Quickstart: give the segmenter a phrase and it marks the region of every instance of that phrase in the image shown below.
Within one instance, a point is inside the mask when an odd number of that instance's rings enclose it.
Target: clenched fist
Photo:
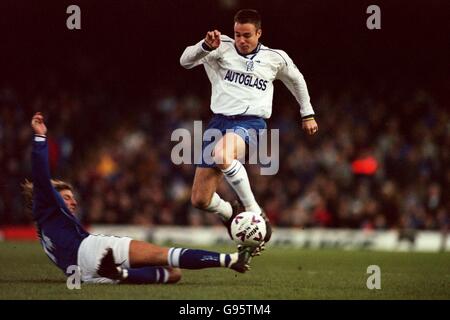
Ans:
[[[33,129],[35,134],[44,135],[46,135],[47,131],[47,130],[46,126],[44,122],[44,118],[41,112],[37,112],[33,117],[31,123],[31,125]]]
[[[217,49],[220,45],[221,41],[220,39],[221,33],[217,30],[213,30],[215,31],[208,31],[205,37],[205,44],[212,49]]]

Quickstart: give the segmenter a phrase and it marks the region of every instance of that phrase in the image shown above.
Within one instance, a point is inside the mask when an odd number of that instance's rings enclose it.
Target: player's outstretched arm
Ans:
[[[47,140],[46,136],[47,132],[47,128],[45,124],[43,115],[39,112],[32,117],[31,126],[34,132],[33,144],[31,160],[32,162],[33,197],[34,208],[39,211],[42,210],[46,210],[50,206],[57,205],[59,206],[57,198],[55,195],[55,191],[52,186],[49,165]]]
[[[180,59],[180,65],[187,69],[190,69],[205,62],[210,53],[219,47],[221,42],[220,38],[222,34],[217,30],[212,31],[208,31],[204,39],[192,46],[187,47],[183,53]]]

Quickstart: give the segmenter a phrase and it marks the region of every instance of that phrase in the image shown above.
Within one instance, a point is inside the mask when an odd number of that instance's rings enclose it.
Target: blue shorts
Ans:
[[[260,117],[239,115],[235,116],[227,116],[220,114],[215,114],[209,123],[203,134],[202,150],[202,154],[197,164],[198,167],[213,168],[217,167],[213,162],[211,152],[212,148],[211,144],[215,144],[219,141],[216,140],[214,135],[208,134],[214,128],[216,132],[220,131],[221,136],[225,135],[228,132],[233,132],[238,135],[241,136],[247,145],[253,144],[258,145],[259,130],[266,129],[267,125],[264,119]],[[208,149],[205,155],[205,150],[208,146]]]

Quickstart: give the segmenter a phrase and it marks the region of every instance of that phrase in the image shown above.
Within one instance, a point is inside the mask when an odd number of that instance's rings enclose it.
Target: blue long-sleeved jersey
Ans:
[[[72,215],[58,191],[53,188],[51,181],[48,157],[48,150],[47,139],[43,136],[35,135],[33,143],[32,154],[33,203],[33,217],[37,225],[38,235],[45,252],[50,259],[66,274],[68,266],[73,265],[77,265],[77,259],[78,249],[81,243],[89,234],[82,226],[76,217]]]

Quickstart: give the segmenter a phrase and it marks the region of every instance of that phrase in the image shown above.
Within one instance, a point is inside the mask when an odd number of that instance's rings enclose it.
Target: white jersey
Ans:
[[[213,51],[206,51],[202,46],[203,40],[192,46],[186,48],[180,59],[181,65],[188,69],[203,64],[212,86],[211,109],[215,114],[232,115],[253,115],[268,119],[272,112],[273,90],[273,81],[277,79],[281,80],[295,97],[300,106],[300,113],[302,117],[314,114],[304,77],[290,58],[284,51],[271,49],[259,43],[254,53],[247,55],[241,55],[235,47],[235,41],[227,36],[221,34],[221,45]]]

